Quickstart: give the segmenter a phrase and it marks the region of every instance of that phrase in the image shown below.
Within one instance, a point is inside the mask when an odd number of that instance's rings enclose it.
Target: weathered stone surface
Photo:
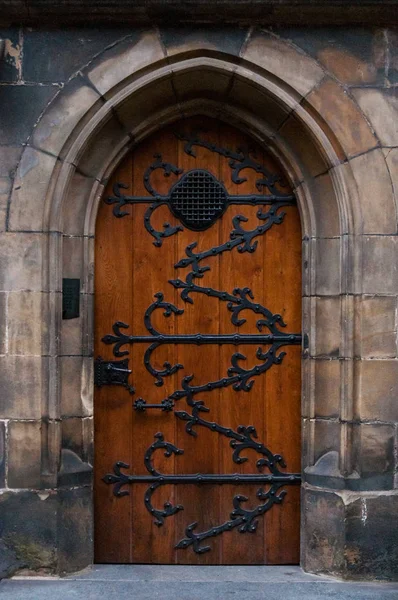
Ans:
[[[310,92],[310,90],[320,82],[324,76],[324,72],[320,66],[316,61],[300,52],[291,45],[266,32],[255,32],[251,37],[248,42],[242,53],[243,59],[255,64],[275,75],[295,90],[299,96],[304,96]]]
[[[394,485],[394,478],[395,460],[394,455],[395,433],[395,427],[391,425],[361,423],[354,426],[354,442],[353,446],[354,462],[354,468],[365,482],[367,489],[378,490],[392,489]]]
[[[92,359],[84,357],[65,356],[60,358],[61,380],[62,389],[61,396],[61,412],[63,417],[90,416],[92,413]]]
[[[353,94],[362,110],[369,120],[378,138],[383,146],[398,146],[398,92],[397,88],[393,87],[388,89],[360,88],[353,90]]]
[[[363,241],[363,274],[362,291],[366,294],[394,294],[398,292],[398,238],[390,236],[364,236]]]
[[[366,296],[360,300],[357,313],[358,329],[359,334],[355,340],[355,350],[356,356],[367,358],[389,358],[397,356],[397,325],[396,321],[397,301],[396,297],[390,296]]]
[[[91,109],[94,113],[96,102],[99,106],[102,104],[98,93],[89,85],[83,77],[77,76],[66,85],[53,101],[44,114],[34,131],[32,137],[32,144],[37,148],[58,156],[63,148],[66,141],[76,125]]]
[[[349,96],[346,91],[331,79],[326,79],[323,83],[307,96],[303,102],[303,106],[311,111],[320,126],[332,140],[336,137],[335,150],[344,160],[345,156],[350,157],[375,147],[377,142],[363,115]],[[339,151],[339,145],[344,152]]]
[[[0,232],[6,230],[7,213],[7,209],[9,198],[11,191],[14,177],[18,162],[23,150],[23,146],[4,146],[0,145]]]
[[[333,358],[340,356],[341,330],[340,322],[341,314],[341,301],[339,296],[332,298],[316,298],[316,313],[315,348],[310,350],[312,355],[319,356],[327,356]]]
[[[319,239],[313,240],[314,252],[316,256],[316,270],[315,295],[335,295],[340,293],[341,278],[340,277],[340,251],[341,241],[337,238],[331,239]]]
[[[22,564],[18,559],[16,554],[14,550],[10,548],[0,539],[0,580],[4,578],[12,576],[22,565]]]
[[[39,492],[19,491],[17,492],[4,492],[0,497],[0,530],[2,534],[2,540],[9,552],[14,555],[19,566],[31,569],[49,568],[54,569],[56,565],[57,530],[56,526],[57,498],[55,493],[47,491]]]
[[[45,317],[43,302],[43,294],[39,292],[9,292],[8,297],[8,353],[18,355],[44,355],[48,353],[48,335],[47,320]]]
[[[42,86],[15,85],[11,86],[0,86],[0,105],[2,114],[6,114],[7,118],[1,120],[0,129],[0,138],[3,144],[9,144],[14,145],[26,142],[33,129],[35,123],[42,112],[58,90],[58,87],[44,85]]]
[[[5,45],[4,50],[4,54],[2,58],[2,66],[0,70],[0,81],[5,82],[17,82],[20,77],[22,64],[21,45],[21,33],[19,28],[14,27],[4,29],[0,29],[0,39],[4,40]]]
[[[348,504],[346,511],[346,529],[345,550],[347,577],[351,578],[396,580],[398,576],[398,493],[394,493],[368,496],[364,495]]]
[[[287,145],[301,169],[301,181],[309,177],[314,177],[328,171],[328,165],[317,149],[313,140],[296,115],[293,114],[288,117],[279,130],[279,134],[283,143]]]
[[[186,100],[192,99],[196,99],[201,96],[223,102],[230,87],[232,72],[228,74],[222,73],[206,68],[199,67],[196,69],[185,72],[178,72],[173,74],[173,86],[178,98]]]
[[[341,427],[339,422],[330,420],[315,420],[314,425],[314,462],[316,462],[323,456],[328,453],[333,451],[338,453],[340,446],[340,431]]]
[[[336,195],[330,175],[327,173],[314,178],[308,178],[300,185],[311,194],[313,199],[313,207],[316,224],[316,236],[321,238],[324,237],[334,237],[339,236],[341,232],[339,214],[336,202]]]
[[[328,417],[335,418],[339,416],[340,412],[340,397],[341,375],[341,364],[339,360],[316,360],[314,364],[315,374],[314,405],[314,417]]]
[[[146,89],[139,91],[116,108],[116,114],[126,130],[132,132],[142,124],[144,120],[153,118],[157,112],[175,104],[177,100],[172,84],[171,79],[165,79],[146,87]]]
[[[395,200],[396,206],[398,206],[398,148],[391,148],[387,149],[384,149],[383,152],[385,156],[386,163],[391,177]]]
[[[41,291],[42,287],[42,248],[46,239],[45,235],[37,233],[5,233],[0,236],[0,254],[2,258],[0,264],[0,290],[7,291],[26,290],[37,291]]]
[[[228,95],[228,101],[234,105],[242,106],[245,110],[250,109],[254,115],[266,115],[267,125],[272,129],[277,130],[287,118],[290,111],[284,106],[269,95],[265,94],[260,88],[253,76],[253,81],[248,81],[234,74],[233,82]]]
[[[51,176],[57,161],[55,157],[27,146],[23,152],[14,183],[14,187],[11,199],[10,207],[9,228],[12,231],[39,231],[43,230],[43,225],[44,209],[47,191]]]
[[[59,500],[60,506],[58,516],[58,562],[57,569],[59,573],[76,571],[92,564],[93,560],[93,533],[92,510],[92,492],[90,486],[69,489],[60,489],[59,494]]]
[[[5,488],[6,464],[6,423],[0,420],[0,488]],[[0,578],[1,576],[1,568],[0,570]]]
[[[357,362],[356,368],[359,379],[356,413],[358,417],[363,420],[372,420],[394,422],[398,421],[398,404],[397,400],[398,390],[398,361],[392,360],[364,360]]]
[[[234,56],[238,56],[248,32],[246,28],[232,27],[234,28],[225,28],[186,27],[182,28],[160,28],[160,35],[168,56],[173,56],[180,53],[191,52],[205,48],[211,50]]]
[[[374,30],[362,28],[348,28],[327,27],[322,29],[310,28],[288,28],[281,26],[275,31],[283,38],[290,40],[322,64],[325,68],[336,76],[340,81],[350,85],[359,84],[383,83],[385,75],[386,46],[385,37],[382,30]]]
[[[135,30],[128,38],[104,52],[95,60],[90,65],[87,70],[88,78],[101,95],[105,95],[115,86],[126,78],[148,66],[164,59],[164,52],[157,33],[153,30]]]
[[[304,569],[310,572],[332,574],[342,572],[344,567],[344,517],[345,511],[344,504],[340,496],[329,491],[318,491],[304,486],[302,492],[303,515],[304,519],[302,531],[304,535],[302,561]]]
[[[7,327],[7,294],[3,293],[0,293],[0,355],[7,353],[7,333],[6,335]]]
[[[395,212],[395,206],[392,185],[390,176],[383,153],[379,148],[362,155],[351,159],[350,163],[356,182],[358,188],[363,232],[374,234],[392,234],[397,232],[397,224],[396,219],[390,218]]]
[[[39,357],[9,356],[2,356],[0,359],[0,395],[1,399],[0,406],[0,418],[33,419],[38,419],[41,415],[41,408],[43,377],[43,372],[47,367],[47,359]]]
[[[64,82],[89,62],[108,46],[113,45],[130,33],[131,35],[131,30],[120,27],[112,29],[89,29],[73,28],[53,30],[28,29],[24,31],[24,50],[23,73],[24,80],[38,82]]]
[[[93,178],[87,177],[75,172],[72,177],[70,184],[68,198],[74,201],[66,202],[62,210],[63,224],[62,230],[65,235],[76,236],[82,236],[86,233],[85,228],[85,219],[87,211],[87,206],[90,198],[93,193],[101,192],[103,189],[98,182]]]
[[[37,421],[10,421],[8,425],[8,437],[9,441],[8,456],[8,487],[13,488],[40,488],[41,446],[41,423]]]

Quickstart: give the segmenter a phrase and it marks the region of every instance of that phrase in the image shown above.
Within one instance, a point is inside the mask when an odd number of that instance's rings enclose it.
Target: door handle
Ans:
[[[104,385],[120,385],[126,388],[130,394],[134,394],[135,390],[128,382],[128,376],[133,372],[128,367],[128,358],[120,361],[104,361],[99,355],[94,362],[94,382],[97,387],[101,387]]]
[[[173,410],[174,406],[173,400],[167,399],[162,400],[160,404],[149,404],[142,398],[137,398],[133,403],[133,409],[140,412],[144,412],[148,409],[159,409],[165,412],[169,412]]]

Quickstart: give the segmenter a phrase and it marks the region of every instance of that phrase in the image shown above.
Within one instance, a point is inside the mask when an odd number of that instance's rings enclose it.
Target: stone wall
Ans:
[[[302,566],[309,571],[351,578],[398,578],[398,403],[397,314],[398,278],[397,222],[398,174],[398,33],[387,29],[274,27],[268,30],[235,27],[220,29],[121,28],[48,30],[12,28],[0,31],[5,53],[0,63],[0,253],[0,458],[0,566],[5,574],[20,568],[60,572],[77,570],[92,562],[92,342],[93,250],[96,208],[108,176],[129,149],[154,129],[183,116],[200,112],[225,119],[248,131],[272,150],[286,168],[299,199],[303,230],[303,328],[310,340],[303,359],[303,461]],[[61,321],[61,277],[81,278],[81,318]]]

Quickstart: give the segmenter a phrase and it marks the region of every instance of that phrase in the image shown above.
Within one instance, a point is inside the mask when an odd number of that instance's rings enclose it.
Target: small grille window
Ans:
[[[208,171],[200,170],[192,170],[184,175],[181,179],[174,187],[170,195],[170,204],[174,213],[188,228],[196,230],[204,230],[211,226],[221,215],[225,210],[227,202],[227,194],[225,189],[221,183]]]

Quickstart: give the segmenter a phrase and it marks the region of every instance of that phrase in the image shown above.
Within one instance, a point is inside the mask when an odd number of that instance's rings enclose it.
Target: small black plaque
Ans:
[[[80,314],[79,312],[80,296],[80,279],[67,279],[63,278],[62,299],[62,319],[69,319],[78,318]]]

